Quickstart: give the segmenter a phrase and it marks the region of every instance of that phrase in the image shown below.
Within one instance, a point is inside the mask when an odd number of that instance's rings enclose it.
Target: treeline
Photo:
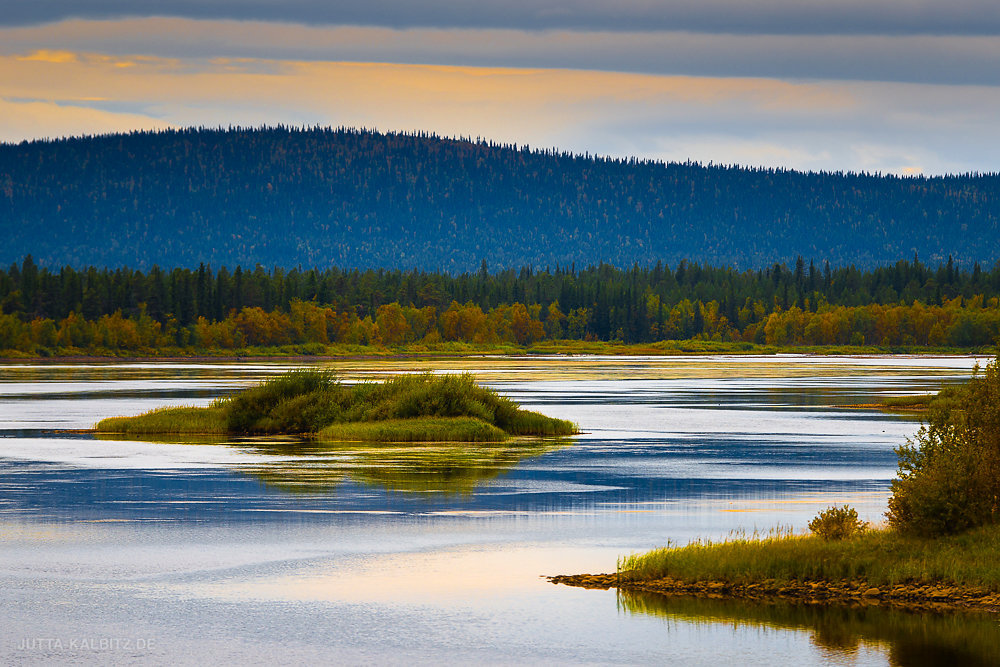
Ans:
[[[348,129],[275,127],[171,130],[0,145],[0,262],[16,261],[30,252],[45,265],[167,267],[199,265],[331,266],[474,271],[484,256],[494,268],[609,263],[621,267],[696,257],[715,265],[757,267],[798,256],[821,257],[839,265],[874,267],[916,254],[937,264],[952,255],[961,266],[995,261],[1000,241],[1000,174],[902,178],[877,174],[823,173],[607,158],[476,141],[446,139],[424,134],[386,134]]]
[[[43,351],[145,351],[168,348],[237,350],[247,347],[347,344],[391,346],[449,341],[483,344],[512,343],[525,346],[543,340],[617,341],[635,343],[691,339],[784,345],[991,346],[1000,335],[1000,264],[985,272],[976,264],[971,271],[957,269],[952,261],[933,269],[915,259],[868,271],[797,261],[792,268],[778,263],[764,270],[743,272],[693,263],[622,270],[606,265],[584,269],[531,270],[465,273],[458,276],[424,272],[293,269],[185,269],[163,270],[39,268],[30,256],[0,272],[0,348],[31,354]]]

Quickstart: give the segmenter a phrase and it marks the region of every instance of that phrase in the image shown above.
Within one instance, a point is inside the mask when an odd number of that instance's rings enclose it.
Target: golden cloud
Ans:
[[[67,51],[41,49],[24,56],[17,56],[17,60],[22,61],[35,61],[49,63],[72,63],[77,62],[77,57],[75,53]]]
[[[266,108],[281,107],[340,115],[344,111],[361,112],[380,123],[389,115],[396,124],[412,117],[411,126],[428,118],[464,118],[468,127],[470,108],[489,118],[512,113],[519,116],[529,109],[573,109],[584,116],[618,105],[675,106],[715,106],[731,103],[768,110],[813,111],[843,108],[852,104],[851,94],[819,85],[767,80],[644,75],[572,70],[499,68],[250,59],[180,59],[145,56],[123,57],[67,52],[38,52],[31,56],[0,57],[0,77],[6,97],[37,99],[80,99],[97,97],[124,103],[159,104],[256,104]]]

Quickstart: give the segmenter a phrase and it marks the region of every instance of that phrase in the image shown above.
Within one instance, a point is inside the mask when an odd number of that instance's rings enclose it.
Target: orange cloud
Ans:
[[[852,106],[851,95],[819,85],[763,79],[720,79],[700,77],[643,75],[574,70],[495,68],[249,59],[179,59],[144,56],[127,58],[63,52],[57,57],[0,57],[0,82],[6,96],[35,99],[80,99],[96,97],[146,105],[195,103],[240,104],[277,105],[326,113],[358,110],[381,123],[389,115],[396,124],[438,118],[460,119],[463,132],[476,117],[467,115],[473,108],[481,119],[507,115],[521,116],[526,109],[574,109],[574,113],[583,115],[620,105],[673,106],[716,106],[729,103],[770,110],[828,110]]]
[[[34,61],[50,63],[73,63],[78,61],[77,55],[73,52],[67,51],[41,49],[35,51],[28,55],[24,56],[18,56],[16,60],[25,61]]]

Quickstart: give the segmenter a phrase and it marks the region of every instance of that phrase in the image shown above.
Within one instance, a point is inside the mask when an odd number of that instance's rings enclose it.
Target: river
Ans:
[[[137,413],[162,405],[206,405],[211,399],[301,363],[8,363],[0,366],[0,657],[5,664],[100,663],[439,663],[839,664],[866,665],[994,662],[1000,627],[992,616],[912,614],[630,596],[551,585],[542,575],[614,571],[617,557],[663,545],[785,528],[800,530],[820,509],[849,502],[867,520],[880,522],[895,469],[895,448],[918,430],[917,418],[843,407],[890,395],[930,392],[968,378],[976,359],[961,357],[819,357],[793,356],[652,358],[552,357],[322,362],[349,383],[401,372],[467,372],[531,409],[577,422],[584,433],[568,441],[527,443],[516,449],[329,445],[259,439],[109,440],[78,432],[106,416]]]

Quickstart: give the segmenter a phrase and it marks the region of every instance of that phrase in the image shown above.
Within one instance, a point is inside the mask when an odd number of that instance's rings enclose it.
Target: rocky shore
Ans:
[[[938,583],[932,584],[900,584],[893,586],[874,587],[861,580],[781,582],[771,580],[742,584],[717,581],[688,582],[667,578],[644,581],[630,580],[626,574],[579,574],[547,577],[551,583],[593,589],[617,589],[675,595],[715,598],[738,598],[752,600],[781,600],[817,604],[880,605],[914,610],[941,611],[961,609],[1000,612],[1000,593]]]

